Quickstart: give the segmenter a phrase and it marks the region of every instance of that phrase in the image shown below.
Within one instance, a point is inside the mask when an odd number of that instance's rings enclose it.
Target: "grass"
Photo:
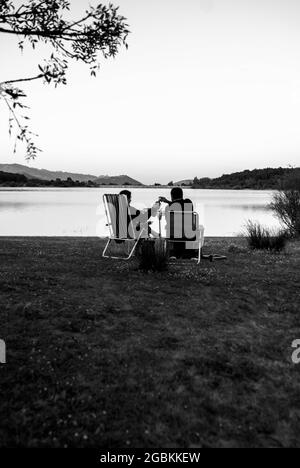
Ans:
[[[0,238],[0,338],[5,339],[7,347],[7,365],[1,365],[0,446],[53,447],[191,447],[299,447],[300,407],[299,367],[291,362],[291,342],[300,336],[299,307],[299,276],[300,244],[296,242],[289,243],[286,253],[278,255],[265,251],[249,251],[244,240],[208,239],[206,252],[227,254],[228,261],[210,263],[203,261],[199,267],[189,261],[172,264],[166,273],[141,272],[134,261],[129,263],[101,258],[102,241],[96,239]]]

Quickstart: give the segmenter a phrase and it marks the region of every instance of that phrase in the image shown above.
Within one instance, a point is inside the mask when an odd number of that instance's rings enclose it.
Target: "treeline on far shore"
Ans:
[[[74,180],[69,177],[65,180],[58,179],[53,180],[46,180],[34,178],[29,178],[22,174],[11,173],[0,171],[0,186],[11,187],[99,187],[100,185],[90,180],[86,181],[82,181]],[[109,182],[105,185],[110,185],[112,186],[117,184]],[[125,182],[124,185],[131,185]]]
[[[225,174],[220,177],[211,179],[207,177],[201,178],[195,177],[191,185],[192,188],[205,189],[243,189],[266,190],[279,189],[287,178],[297,178],[300,182],[300,168],[290,168],[292,167],[284,168],[280,167],[278,168],[271,168],[247,170],[230,174]]]
[[[139,187],[171,187],[176,185],[180,185],[184,187],[196,189],[231,189],[239,190],[243,189],[262,190],[273,190],[280,189],[285,182],[289,179],[293,179],[300,187],[300,168],[280,168],[271,168],[247,170],[230,174],[225,174],[217,178],[201,177],[183,181],[177,183],[172,181],[165,185],[156,182],[152,185],[145,185],[139,184]],[[0,171],[0,186],[5,187],[89,187],[112,186],[137,186],[134,180],[131,182],[123,180],[121,181],[112,181],[108,179],[106,183],[97,181],[89,180],[84,181],[74,180],[70,177],[64,180],[57,178],[54,180],[48,180],[28,177],[22,174]]]

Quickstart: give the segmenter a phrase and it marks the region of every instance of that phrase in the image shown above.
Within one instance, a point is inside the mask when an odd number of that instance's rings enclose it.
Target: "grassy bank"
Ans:
[[[228,261],[210,263],[204,260],[199,267],[191,262],[172,265],[167,273],[141,273],[134,262],[126,263],[101,258],[102,240],[80,238],[0,238],[0,338],[5,339],[7,347],[7,365],[1,365],[0,444],[6,446],[184,447],[229,446],[299,446],[300,408],[300,365],[293,364],[291,342],[300,336],[299,283],[300,243],[290,243],[285,254],[276,255],[264,252],[249,252],[241,240],[223,239],[208,239],[206,251],[228,255]]]

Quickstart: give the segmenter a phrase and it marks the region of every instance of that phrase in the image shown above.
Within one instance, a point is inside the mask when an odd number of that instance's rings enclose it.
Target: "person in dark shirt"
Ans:
[[[186,211],[193,211],[193,204],[191,200],[187,198],[185,200],[183,197],[183,191],[181,187],[173,187],[171,190],[171,200],[169,200],[164,197],[159,197],[159,201],[165,203],[169,205],[170,210],[172,210],[172,205],[175,206],[175,204],[179,205]]]
[[[191,200],[183,197],[183,190],[179,187],[173,187],[171,190],[171,200],[169,200],[164,197],[159,197],[159,201],[167,204],[168,205],[165,210],[167,236],[170,240],[174,239],[178,241],[172,243],[170,254],[176,257],[189,257],[195,254],[194,250],[186,249],[186,241],[195,239],[185,232],[184,217],[184,213],[192,213],[194,210],[193,204]],[[180,214],[181,210],[183,215],[181,218]],[[175,225],[176,221],[179,225]]]

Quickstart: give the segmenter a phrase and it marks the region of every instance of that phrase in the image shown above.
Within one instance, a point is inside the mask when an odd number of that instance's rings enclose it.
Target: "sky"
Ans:
[[[85,64],[70,64],[67,86],[55,87],[36,82],[22,86],[28,96],[25,102],[30,106],[31,126],[39,135],[37,142],[43,151],[30,165],[34,167],[102,175],[126,174],[145,183],[176,181],[195,177],[211,177],[246,169],[292,165],[300,166],[300,1],[293,0],[113,0],[127,20],[131,31],[128,50],[123,49],[114,59],[102,60],[101,68],[96,78],[90,77],[89,70]],[[51,54],[43,45],[34,50],[28,45],[22,55],[17,46],[18,38],[0,34],[0,81],[35,75],[38,70],[36,66]],[[26,164],[24,147],[19,146],[17,154],[13,154],[13,143],[8,134],[8,115],[4,104],[0,102],[0,163],[15,163]],[[79,18],[89,3],[85,0],[71,0],[71,13],[74,18]]]

